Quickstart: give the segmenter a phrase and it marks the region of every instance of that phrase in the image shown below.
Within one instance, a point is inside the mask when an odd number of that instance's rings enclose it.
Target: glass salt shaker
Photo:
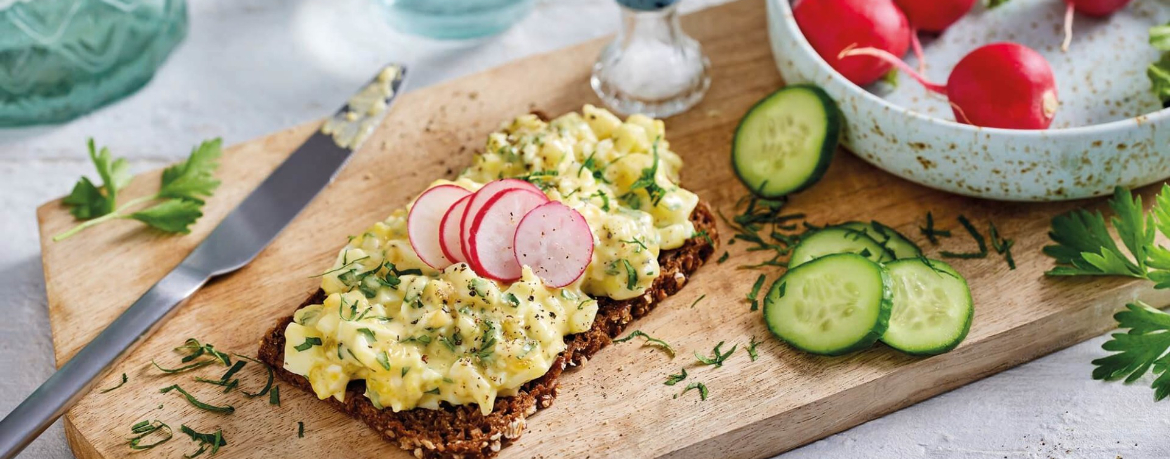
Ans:
[[[699,43],[685,34],[679,24],[677,8],[678,0],[616,0],[621,8],[621,26],[615,38],[603,51],[593,67],[591,85],[596,93],[611,109],[626,114],[639,113],[658,118],[666,117],[686,111],[700,101],[710,85],[708,60],[701,50]]]

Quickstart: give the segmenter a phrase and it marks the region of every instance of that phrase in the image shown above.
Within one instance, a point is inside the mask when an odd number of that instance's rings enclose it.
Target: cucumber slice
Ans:
[[[886,331],[891,311],[891,283],[885,271],[875,262],[852,252],[825,256],[790,270],[773,284],[764,301],[764,318],[770,330],[780,339],[799,349],[816,354],[840,355],[871,346]]]
[[[865,231],[838,226],[821,229],[803,237],[790,256],[788,268],[792,269],[802,264],[827,255],[839,253],[856,253],[875,262],[893,261],[893,257],[877,241],[866,235]]]
[[[842,123],[840,113],[834,101],[819,87],[808,85],[792,85],[775,92],[754,105],[741,120],[736,131],[732,148],[732,163],[737,176],[751,191],[763,198],[774,199],[809,187],[823,176],[840,140]]]
[[[852,221],[840,225],[840,226],[856,230],[863,231],[887,250],[893,259],[917,258],[923,255],[920,248],[903,235],[895,230],[876,221],[865,223],[856,221]]]
[[[885,267],[893,283],[893,309],[887,330],[881,340],[891,347],[910,354],[933,355],[947,352],[958,346],[968,333],[973,318],[973,303],[966,280],[951,267],[942,261],[921,258],[899,260],[887,263]]]

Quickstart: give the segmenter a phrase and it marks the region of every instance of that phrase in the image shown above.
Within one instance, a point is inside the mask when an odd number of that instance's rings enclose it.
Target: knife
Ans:
[[[236,271],[249,263],[330,183],[360,145],[378,125],[398,93],[405,76],[405,65],[391,64],[384,67],[372,81],[355,95],[234,209],[181,263],[152,287],[0,422],[0,458],[13,458],[93,387],[99,377],[126,353],[150,335],[187,299],[210,279]]]

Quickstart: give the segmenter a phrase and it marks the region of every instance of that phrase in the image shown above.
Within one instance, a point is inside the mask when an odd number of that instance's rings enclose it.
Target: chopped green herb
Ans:
[[[625,259],[620,259],[626,271],[627,279],[627,289],[631,290],[635,290],[637,286],[638,278],[638,274],[629,261]]]
[[[643,189],[651,199],[651,206],[657,206],[667,191],[657,184],[656,177],[659,164],[659,157],[658,148],[661,137],[655,139],[652,146],[653,160],[653,164],[649,167],[643,169],[639,178],[629,186],[629,190],[626,195],[623,195],[623,199],[629,198],[632,199],[637,196],[633,194],[636,190]],[[629,207],[640,208],[640,205],[632,205]]]
[[[764,284],[766,280],[766,276],[764,274],[760,274],[754,284],[751,290],[747,296],[747,298],[751,303],[750,311],[758,311],[759,303],[757,298],[760,290]]]
[[[520,301],[515,294],[510,292],[503,294],[503,298],[506,302],[514,307],[518,307],[520,305]]]
[[[992,247],[997,253],[1004,256],[1006,262],[1011,270],[1015,270],[1016,266],[1011,251],[1011,249],[1014,244],[1014,240],[1002,238],[993,222],[989,224],[989,236]]]
[[[173,437],[173,433],[170,427],[166,424],[158,420],[150,421],[145,420],[135,424],[131,427],[131,431],[135,436],[128,438],[128,446],[133,450],[149,450],[168,441]],[[143,440],[158,431],[160,438],[151,443],[142,444]]]
[[[303,438],[304,436],[304,423],[300,421],[298,421],[298,438]]]
[[[119,388],[123,386],[128,380],[126,373],[121,373],[121,382],[114,386],[103,390],[99,391],[99,393],[104,394]]]
[[[672,359],[675,355],[675,351],[668,343],[660,339],[654,338],[645,333],[640,330],[635,330],[624,338],[612,340],[616,344],[626,342],[640,336],[646,339],[646,343],[643,345],[650,345],[658,347],[668,354]]]
[[[371,329],[364,327],[356,329],[358,330],[356,331],[364,335],[365,335],[370,342],[377,342],[376,335]]]
[[[670,374],[664,384],[668,386],[673,386],[687,378],[687,372],[685,368],[682,368],[680,374]]]
[[[185,425],[181,425],[181,432],[189,436],[194,441],[199,443],[199,450],[189,455],[183,455],[188,459],[196,457],[209,450],[210,455],[215,455],[220,447],[228,445],[226,441],[223,437],[222,430],[218,430],[214,433],[200,433]]]
[[[699,382],[695,382],[687,385],[685,389],[679,394],[674,397],[676,398],[681,395],[685,395],[689,391],[693,389],[697,389],[700,395],[701,400],[704,401],[708,398],[708,390],[704,383]]]
[[[266,383],[260,391],[253,393],[241,389],[241,393],[250,398],[259,397],[264,395],[269,392],[269,390],[273,388],[274,378],[274,372],[272,368],[265,363],[259,360],[246,356],[238,354],[234,354],[239,358],[246,359],[259,365],[266,370]]]
[[[392,368],[389,362],[387,353],[384,351],[379,351],[376,355],[376,361],[386,370],[388,371]],[[408,368],[404,368],[403,371],[403,376],[408,369]]]
[[[786,203],[786,199],[766,200],[750,194],[740,200],[736,208],[746,203],[746,207],[742,214],[729,219],[720,211],[719,216],[735,233],[727,243],[731,245],[740,240],[753,245],[746,250],[750,252],[768,252],[772,255],[770,259],[753,265],[742,265],[739,269],[755,269],[768,266],[777,267],[784,267],[787,263],[783,260],[809,229],[802,232],[795,222],[804,218],[804,214],[783,214],[782,210]]]
[[[939,242],[939,237],[944,237],[948,238],[952,236],[951,230],[939,230],[934,227],[934,221],[932,213],[928,211],[926,215],[926,222],[925,226],[920,226],[919,229],[922,234],[933,244],[937,245]]]
[[[221,406],[211,405],[200,401],[177,385],[172,385],[159,390],[162,393],[167,393],[173,390],[183,395],[189,403],[198,408],[208,411],[220,413],[230,414],[234,412],[234,407],[229,405],[225,406]]]
[[[496,328],[494,323],[490,321],[484,321],[485,328],[480,341],[479,349],[475,354],[481,361],[489,359],[494,352],[494,347],[497,343],[496,334]]]
[[[408,365],[407,367],[403,367],[401,371],[401,376],[404,377],[410,371],[410,367]]]
[[[747,348],[748,353],[751,361],[756,361],[758,357],[757,346],[763,342],[757,341],[754,335],[750,339],[749,344]]]
[[[725,251],[723,255],[718,258],[717,263],[720,264],[724,263],[729,257],[729,252]]]
[[[717,367],[721,367],[726,359],[737,349],[738,345],[735,345],[725,353],[721,353],[720,349],[724,342],[723,340],[714,347],[712,356],[708,357],[701,355],[696,352],[694,354],[698,361],[706,365],[713,365]]]
[[[705,294],[704,294],[700,296],[692,303],[691,308],[693,308],[701,301],[705,298]]]
[[[619,241],[626,244],[636,245],[639,246],[641,250],[648,250],[648,248],[642,241],[635,237],[630,240]]]
[[[985,258],[989,252],[984,238],[967,218],[960,214],[957,219],[977,243],[978,251],[974,252],[963,252],[959,253],[947,251],[940,252],[940,255],[945,258],[974,259],[977,258]]]
[[[279,386],[275,386],[271,388],[269,400],[270,405],[280,406]]]
[[[715,246],[715,243],[706,230],[702,230],[695,233],[693,238],[703,238],[710,246]]]
[[[438,395],[441,393],[440,388],[436,387],[432,389],[426,391],[423,393],[429,394]]]
[[[320,346],[322,343],[322,339],[315,337],[307,337],[304,342],[298,345],[294,346],[294,349],[299,352],[305,351],[315,346]]]

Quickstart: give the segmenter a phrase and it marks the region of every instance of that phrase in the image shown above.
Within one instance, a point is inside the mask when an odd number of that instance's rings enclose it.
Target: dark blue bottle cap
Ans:
[[[657,11],[670,6],[678,2],[678,0],[617,0],[617,3],[631,9],[643,11]]]

